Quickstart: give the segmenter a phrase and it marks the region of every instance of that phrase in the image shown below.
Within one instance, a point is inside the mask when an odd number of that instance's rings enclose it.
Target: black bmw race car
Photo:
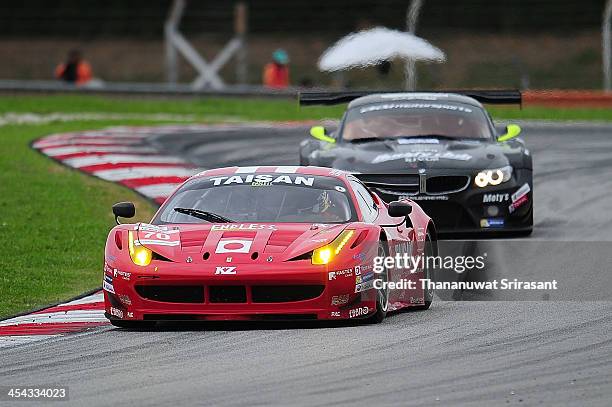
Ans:
[[[526,235],[531,233],[533,225],[533,201],[532,158],[523,141],[517,137],[522,129],[516,125],[507,125],[504,134],[498,134],[490,116],[481,103],[504,104],[521,102],[521,94],[517,91],[463,91],[450,93],[422,92],[382,93],[370,94],[365,92],[305,93],[300,95],[300,104],[332,104],[350,102],[337,130],[330,133],[323,126],[314,126],[310,132],[312,137],[300,143],[300,164],[331,167],[352,172],[387,202],[405,198],[417,201],[434,220],[440,233],[448,237],[478,234],[488,236],[503,234]]]

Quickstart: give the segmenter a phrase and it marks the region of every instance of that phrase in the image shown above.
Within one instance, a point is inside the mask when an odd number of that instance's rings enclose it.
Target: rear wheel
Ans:
[[[388,271],[383,262],[383,272],[374,277],[382,281],[381,288],[376,290],[376,311],[367,321],[374,324],[382,322],[386,316],[389,304],[389,289],[386,283],[388,282]],[[378,257],[387,257],[387,249],[384,241],[379,241],[378,252]]]

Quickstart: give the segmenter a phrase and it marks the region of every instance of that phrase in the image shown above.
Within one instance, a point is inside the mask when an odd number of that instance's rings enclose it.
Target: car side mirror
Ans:
[[[506,126],[506,133],[498,137],[497,140],[499,142],[504,142],[516,137],[521,133],[521,127],[515,124],[510,124]]]
[[[408,202],[402,201],[393,201],[389,203],[388,212],[389,216],[394,217],[404,217],[405,219],[401,222],[397,224],[393,225],[383,225],[383,227],[396,227],[401,225],[405,223],[407,225],[411,224],[409,216],[412,211],[412,206]]]
[[[329,136],[325,127],[321,126],[313,126],[310,130],[310,135],[315,139],[329,143],[335,143],[336,141],[333,137]]]
[[[113,213],[115,216],[115,220],[117,224],[120,224],[118,217],[127,218],[131,218],[135,216],[135,205],[131,202],[120,202],[113,205],[112,208]]]
[[[389,203],[388,212],[390,216],[395,217],[401,217],[410,215],[412,211],[412,206],[408,203],[404,201],[393,201]]]

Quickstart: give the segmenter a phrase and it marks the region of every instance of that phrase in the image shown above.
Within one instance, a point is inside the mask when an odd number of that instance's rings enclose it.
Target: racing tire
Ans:
[[[425,310],[429,309],[434,298],[434,289],[424,289],[424,304],[413,307],[414,310]],[[426,236],[425,255],[425,259],[433,256],[433,246],[436,242],[432,241],[431,236],[428,230]],[[434,271],[430,268],[427,261],[425,261],[424,268],[424,274],[423,278],[428,280],[435,281]]]
[[[381,323],[385,318],[387,314],[389,303],[389,295],[390,291],[387,285],[387,289],[382,289],[376,290],[376,309],[375,313],[366,320],[368,323],[375,324]],[[388,252],[385,241],[379,241],[378,250],[378,256],[386,257]],[[388,272],[387,268],[383,265],[384,271],[377,276],[379,278],[384,282],[388,282]]]
[[[152,328],[156,325],[156,321],[130,321],[114,319],[109,319],[111,324],[116,327],[130,329],[143,329]]]

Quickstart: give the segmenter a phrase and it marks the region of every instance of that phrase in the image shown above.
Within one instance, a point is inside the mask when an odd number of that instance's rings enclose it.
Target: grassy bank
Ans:
[[[59,165],[29,148],[30,141],[47,134],[100,127],[119,123],[105,122],[94,123],[74,122],[68,123],[40,125],[13,125],[0,127],[0,317],[26,310],[73,296],[100,285],[104,243],[109,229],[115,224],[110,210],[112,203],[123,200],[133,200],[137,205],[139,220],[149,220],[154,210],[150,204],[129,190],[82,174]]]

